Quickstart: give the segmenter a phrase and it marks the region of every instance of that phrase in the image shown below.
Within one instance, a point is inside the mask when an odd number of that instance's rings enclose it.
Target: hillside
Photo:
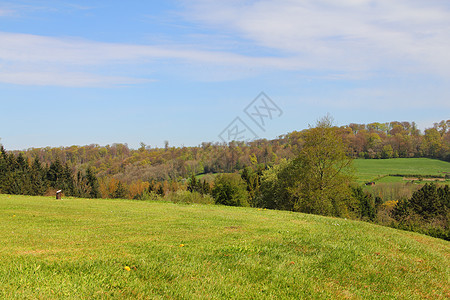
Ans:
[[[450,243],[422,235],[355,221],[278,211],[203,205],[177,205],[169,203],[121,200],[67,199],[60,201],[47,197],[16,196],[0,195],[1,241],[0,256],[0,298],[99,298],[112,297],[135,298],[251,298],[255,299],[296,298],[340,299],[345,298],[386,299],[398,298],[409,299],[442,299],[449,297]]]
[[[115,144],[103,146],[94,144],[83,146],[32,148],[22,151],[12,151],[18,156],[21,152],[30,162],[37,157],[43,164],[48,166],[57,159],[76,171],[85,170],[90,166],[98,178],[109,178],[113,177],[127,184],[139,181],[162,181],[167,180],[171,181],[189,177],[192,173],[197,174],[232,172],[238,171],[247,166],[259,165],[263,167],[280,163],[281,159],[288,159],[296,156],[303,146],[305,134],[311,129],[305,129],[284,134],[273,140],[259,139],[246,143],[237,141],[226,144],[203,142],[200,146],[186,147],[173,147],[167,142],[164,148],[157,148],[142,143],[140,149],[130,149],[127,144]],[[426,129],[422,134],[417,128],[415,123],[394,121],[386,123],[352,124],[339,127],[339,134],[348,146],[348,154],[354,158],[391,158],[398,157],[402,158],[421,157],[434,158],[450,161],[450,120],[436,123],[434,127]]]

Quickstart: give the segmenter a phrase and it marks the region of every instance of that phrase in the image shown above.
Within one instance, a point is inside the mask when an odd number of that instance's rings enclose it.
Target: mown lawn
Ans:
[[[420,158],[398,158],[396,159],[358,159],[354,160],[354,166],[356,170],[357,178],[359,182],[365,182],[375,180],[378,176],[393,174],[418,175],[441,175],[450,174],[450,163],[434,159]],[[390,178],[383,180],[386,182],[398,182],[403,180],[402,177],[394,178]]]
[[[0,195],[0,298],[48,299],[53,298],[112,298],[200,299],[343,299],[445,299],[449,298],[450,242],[409,232],[405,232],[361,222],[287,212],[206,205],[191,205],[123,200],[66,199],[58,202],[52,198]]]

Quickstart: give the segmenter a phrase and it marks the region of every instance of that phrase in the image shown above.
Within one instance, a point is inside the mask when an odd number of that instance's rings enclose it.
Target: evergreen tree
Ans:
[[[362,187],[358,186],[352,189],[353,191],[353,197],[356,199],[357,203],[358,210],[357,214],[360,219],[373,221],[375,219],[376,213],[375,201],[372,196],[372,195],[368,193],[363,191]]]
[[[201,194],[203,195],[207,194],[211,194],[212,191],[211,188],[210,184],[205,180],[203,180],[201,184],[202,188],[201,189]]]
[[[47,172],[47,179],[50,183],[50,184],[54,189],[56,186],[58,181],[60,181],[63,176],[64,169],[59,159],[57,159],[51,163],[49,168]]]
[[[89,195],[90,198],[99,198],[101,197],[98,180],[91,168],[92,167],[88,167],[86,174],[87,182],[90,188]]]
[[[73,172],[69,166],[68,164],[64,164],[63,167],[63,177],[61,183],[62,188],[65,192],[66,195],[76,196],[74,187],[75,185],[75,181]]]
[[[122,199],[126,198],[127,194],[127,190],[120,180],[119,182],[116,189],[112,195],[112,198],[117,199]]]
[[[17,164],[17,170],[25,172],[27,172],[29,168],[28,160],[24,157],[23,153],[21,152],[17,158],[16,162]]]
[[[31,195],[44,195],[48,187],[48,184],[46,178],[45,170],[42,166],[40,162],[38,157],[35,157],[35,158],[31,166],[30,175],[32,188],[31,189]]]
[[[0,193],[4,192],[5,185],[5,181],[7,176],[8,167],[7,169],[7,155],[5,150],[3,146],[1,144],[0,146]]]
[[[192,174],[189,181],[188,180],[187,190],[191,192],[197,191],[198,193],[199,189],[199,186],[200,182],[196,180],[195,174],[192,173]]]
[[[12,153],[11,153],[7,155],[7,171],[12,172],[16,171],[18,168],[17,160],[14,154]]]
[[[442,191],[438,192],[438,187],[433,183],[429,183],[431,184],[426,184],[419,190],[414,193],[408,203],[409,207],[417,214],[421,216],[426,219],[429,219],[443,213],[445,209],[445,199],[441,199],[440,195],[445,195],[445,192]]]

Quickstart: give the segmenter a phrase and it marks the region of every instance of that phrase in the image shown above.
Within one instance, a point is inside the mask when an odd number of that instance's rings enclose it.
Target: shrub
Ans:
[[[232,206],[249,206],[248,201],[248,197],[247,186],[245,182],[239,174],[232,173],[234,174],[222,174],[216,177],[214,183],[214,187],[212,193],[216,204],[220,204]]]
[[[146,190],[141,194],[137,195],[132,199],[138,200],[153,201],[161,201],[162,199],[162,197],[155,192],[153,191],[150,192]]]

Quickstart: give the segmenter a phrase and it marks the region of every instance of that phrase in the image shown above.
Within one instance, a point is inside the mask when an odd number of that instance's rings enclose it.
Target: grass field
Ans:
[[[354,164],[359,182],[363,182],[372,181],[376,179],[380,176],[392,174],[431,175],[445,175],[446,173],[450,174],[450,163],[438,160],[423,158],[398,158],[396,159],[358,159],[354,160]],[[404,181],[402,177],[392,177],[388,176],[380,179],[380,182],[402,182]]]
[[[112,298],[201,299],[312,299],[445,299],[449,298],[450,242],[409,232],[405,232],[361,222],[287,212],[206,205],[191,205],[123,200],[66,199],[58,202],[52,198],[0,195],[1,240],[0,253],[0,298],[46,299],[51,298]]]

